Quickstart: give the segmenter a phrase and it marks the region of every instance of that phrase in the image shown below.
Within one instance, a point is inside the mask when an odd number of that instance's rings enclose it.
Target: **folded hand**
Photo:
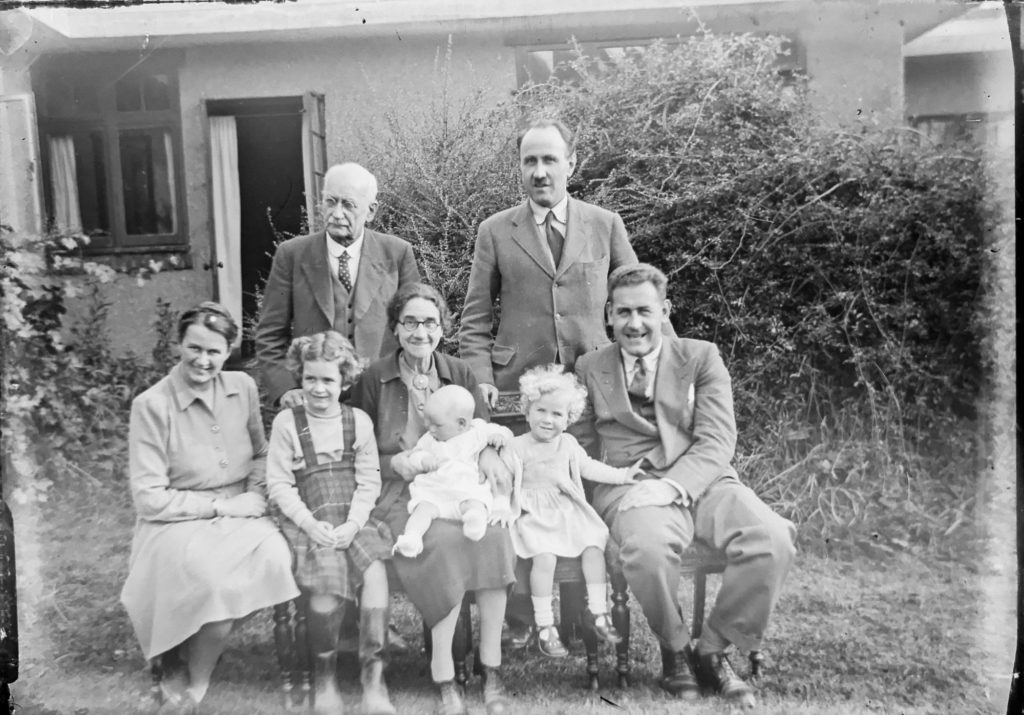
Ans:
[[[310,539],[319,546],[333,548],[335,544],[334,526],[330,523],[325,521],[315,521],[304,528]]]
[[[357,524],[348,521],[333,529],[334,545],[336,549],[347,549],[351,544],[359,530]]]

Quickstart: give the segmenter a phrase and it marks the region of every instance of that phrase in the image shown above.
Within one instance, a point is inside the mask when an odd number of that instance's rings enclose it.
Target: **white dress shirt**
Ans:
[[[333,240],[329,235],[325,235],[329,261],[328,262],[332,269],[337,276],[340,257],[343,251],[347,253],[349,258],[348,266],[353,288],[355,284],[358,272],[358,268],[365,231],[362,235],[346,248]]]
[[[658,347],[642,358],[638,358],[620,350],[622,357],[625,374],[626,386],[628,388],[636,374],[637,368],[637,362],[642,360],[646,369],[648,377],[648,383],[645,392],[645,396],[648,400],[653,398],[654,385],[657,372],[657,366],[661,351],[662,345],[659,343]]]
[[[549,211],[554,213],[554,219],[552,224],[561,234],[564,240],[567,230],[567,217],[568,195],[566,195],[559,203],[554,206],[549,208],[538,205],[531,199],[528,200],[535,224],[543,246],[547,249],[550,256],[552,254],[548,245],[546,233],[544,224]]]

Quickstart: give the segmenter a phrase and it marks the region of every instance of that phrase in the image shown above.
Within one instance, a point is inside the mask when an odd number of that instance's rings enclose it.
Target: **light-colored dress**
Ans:
[[[586,499],[581,479],[610,484],[622,484],[628,480],[629,469],[611,467],[589,457],[573,436],[567,433],[560,435],[556,450],[548,454],[549,444],[537,442],[529,432],[514,438],[512,447],[522,462],[523,474],[518,497],[519,515],[511,529],[512,542],[518,558],[532,558],[541,553],[571,558],[580,556],[585,549],[592,546],[604,550],[608,537],[608,528]]]
[[[488,440],[492,434],[501,434],[510,439],[511,435],[507,428],[478,419],[473,419],[468,430],[445,441],[436,440],[429,432],[422,435],[409,456],[415,462],[423,453],[441,459],[440,468],[416,475],[409,487],[410,497],[409,508],[410,514],[420,503],[429,503],[437,508],[441,518],[459,518],[459,504],[468,500],[481,501],[490,513],[494,501],[490,484],[481,482],[478,461],[481,452],[488,444]]]
[[[189,639],[203,624],[240,618],[253,612],[295,598],[299,593],[291,573],[291,557],[287,544],[270,517],[250,518],[214,517],[213,502],[249,491],[263,494],[266,445],[255,382],[245,373],[224,372],[215,377],[208,392],[194,390],[185,380],[178,365],[166,377],[133,400],[129,430],[129,480],[137,517],[130,559],[130,571],[120,595],[147,660]]]

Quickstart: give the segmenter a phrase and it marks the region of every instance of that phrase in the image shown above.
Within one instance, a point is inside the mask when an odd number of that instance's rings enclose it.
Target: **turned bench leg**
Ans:
[[[473,640],[472,623],[470,611],[469,595],[467,594],[463,600],[457,621],[453,638],[452,650],[455,672],[455,680],[465,689],[469,679],[467,665],[467,655],[473,650]]]
[[[289,711],[303,707],[306,703],[296,703],[295,698],[295,684],[301,677],[301,665],[294,644],[294,632],[292,625],[291,602],[284,602],[273,607],[274,638],[281,678],[282,699],[285,709]]]
[[[586,651],[587,688],[595,692],[599,689],[599,676],[598,639],[595,631],[588,626],[585,618],[586,606],[586,590],[584,582],[574,581],[565,581],[560,583],[560,609],[561,637],[564,643],[568,643],[576,635],[583,641]]]
[[[630,667],[629,654],[630,632],[630,616],[628,601],[627,585],[624,577],[621,573],[611,572],[610,577],[612,589],[612,620],[615,627],[624,640],[616,646],[616,669],[618,676],[618,684],[621,689],[629,686]]]
[[[703,626],[706,598],[706,589],[707,573],[702,569],[698,568],[694,573],[694,592],[693,615],[691,633],[691,639],[699,639]]]

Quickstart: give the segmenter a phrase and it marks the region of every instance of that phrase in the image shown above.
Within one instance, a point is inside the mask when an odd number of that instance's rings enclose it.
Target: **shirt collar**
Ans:
[[[325,237],[327,244],[329,255],[336,259],[341,256],[342,251],[346,251],[351,256],[357,253],[361,250],[361,246],[365,236],[365,229],[360,236],[347,247],[342,246],[336,242],[325,232]]]
[[[549,211],[553,211],[556,220],[563,224],[567,224],[567,216],[568,194],[566,194],[560,202],[551,208],[541,206],[535,203],[532,199],[528,199],[529,204],[535,223],[539,225],[543,224]]]
[[[199,400],[212,409],[211,398],[215,391],[225,395],[232,395],[240,393],[238,387],[228,385],[220,373],[213,378],[213,391],[199,390],[187,382],[183,374],[183,368],[179,362],[169,371],[169,378],[177,407],[179,411],[185,411],[194,401]]]
[[[621,354],[626,374],[628,376],[633,372],[635,363],[638,359],[642,359],[649,374],[656,372],[657,364],[664,342],[663,340],[655,349],[642,358],[637,358],[619,349]]]

